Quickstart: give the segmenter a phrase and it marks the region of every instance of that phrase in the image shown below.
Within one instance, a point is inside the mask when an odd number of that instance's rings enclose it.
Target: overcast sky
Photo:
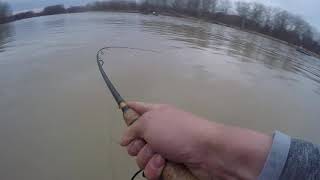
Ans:
[[[298,14],[302,16],[309,22],[319,30],[320,30],[320,9],[319,11],[320,4],[320,0],[244,0],[247,1],[255,1],[269,5],[280,7],[294,13]],[[6,1],[10,4],[14,12],[26,10],[31,9],[39,9],[45,6],[50,5],[58,4],[73,5],[85,4],[95,0],[4,0]],[[236,0],[232,0],[230,1],[234,1]]]

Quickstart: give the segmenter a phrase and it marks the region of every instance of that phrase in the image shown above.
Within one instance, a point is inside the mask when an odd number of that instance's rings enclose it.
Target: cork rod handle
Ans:
[[[162,173],[161,179],[164,180],[198,180],[185,166],[170,162],[167,162],[165,167]],[[133,110],[129,108],[125,110],[123,115],[125,121],[128,126],[132,125],[140,116],[138,113]]]

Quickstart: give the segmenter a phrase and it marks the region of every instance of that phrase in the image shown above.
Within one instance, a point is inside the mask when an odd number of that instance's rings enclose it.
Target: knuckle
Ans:
[[[124,146],[128,146],[130,142],[130,135],[128,134],[130,134],[128,130],[127,129],[121,138],[121,145]]]
[[[154,175],[153,174],[152,172],[151,174],[152,170],[149,170],[151,169],[147,167],[144,172],[145,172],[145,175],[147,179],[155,179]]]
[[[129,155],[134,156],[136,156],[138,152],[139,148],[139,144],[137,144],[138,142],[136,141],[138,140],[134,141],[128,145],[127,150]]]
[[[166,111],[172,109],[172,106],[167,104],[163,104],[159,106],[158,110],[161,111]]]
[[[160,106],[159,104],[159,109],[166,109],[170,107],[170,105],[166,104],[161,104]]]
[[[153,152],[151,148],[150,149],[149,145],[145,145],[140,151],[138,154],[137,159],[136,157],[136,162],[139,167],[143,169],[144,169],[148,162],[152,157],[154,153]]]
[[[128,146],[127,149],[127,153],[131,156],[135,156],[134,152],[131,146]]]
[[[160,176],[157,169],[152,168],[150,164],[152,162],[149,162],[145,169],[145,171],[144,171],[147,178],[151,180],[155,180],[160,178]]]
[[[153,115],[153,111],[150,111],[144,114],[144,115],[139,118],[139,121],[143,124],[147,123],[148,121],[152,120]]]
[[[131,144],[131,142],[134,138],[135,134],[135,130],[131,125],[126,131],[124,136],[125,140],[129,141]]]
[[[136,159],[136,163],[140,169],[144,169],[145,167],[145,166],[142,155],[141,156],[141,152],[138,153],[140,154],[138,154]]]

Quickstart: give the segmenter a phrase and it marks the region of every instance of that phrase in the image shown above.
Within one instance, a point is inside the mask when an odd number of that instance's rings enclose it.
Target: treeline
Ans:
[[[73,6],[66,8],[62,5],[55,5],[46,7],[40,12],[29,11],[13,14],[12,16],[10,7],[8,3],[2,2],[0,0],[0,24],[6,23],[18,20],[24,19],[41,16],[60,14],[71,13],[76,13],[92,11],[107,11],[111,10],[116,11],[122,10],[127,11],[133,11],[138,12],[138,10],[140,11],[141,4],[138,4],[134,2],[113,0],[115,1],[97,2],[90,3],[84,6]]]
[[[317,39],[318,32],[307,22],[301,17],[279,8],[270,7],[260,3],[250,2],[252,3],[240,1],[233,3],[229,0],[147,0],[141,5],[147,8],[162,11],[174,12],[208,20],[213,22],[220,23],[238,27],[247,30],[258,32],[287,42],[304,48],[314,52],[320,55],[320,39]]]
[[[0,1],[0,24],[3,23],[4,23],[8,20],[7,19],[11,14],[11,10],[9,4],[5,2]]]
[[[46,15],[50,15],[57,14],[66,13],[66,10],[63,5],[59,5],[51,6],[44,8],[41,12],[37,13],[36,13],[32,11],[23,12],[12,15],[11,10],[8,4],[0,1],[0,24],[6,23],[18,20],[29,18]]]
[[[241,28],[247,30],[258,32],[288,42],[288,43],[303,47],[320,55],[320,39],[316,39],[316,30],[307,22],[299,16],[279,8],[269,7],[259,3],[251,3],[239,1],[232,4],[230,0],[143,0],[139,3],[132,1],[113,0],[111,1],[101,1],[90,3],[84,6],[74,6],[66,8],[62,5],[51,6],[44,8],[41,12],[37,13],[31,11],[20,13],[13,15],[10,14],[10,9],[7,3],[0,3],[0,23],[2,23],[39,16],[67,13],[74,13],[90,11],[127,11],[147,13],[157,12],[158,13],[163,13],[167,15],[185,15],[203,19],[216,23],[220,23]]]

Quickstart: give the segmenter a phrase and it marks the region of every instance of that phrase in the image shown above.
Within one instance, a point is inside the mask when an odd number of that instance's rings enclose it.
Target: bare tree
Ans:
[[[279,11],[275,14],[273,22],[274,30],[278,32],[282,32],[286,31],[289,24],[289,16],[290,16],[288,12],[284,10],[277,10]]]
[[[299,35],[299,38],[302,38],[302,35],[306,33],[310,30],[312,29],[312,28],[308,22],[307,22],[302,18],[300,16],[294,15],[295,16],[291,16],[291,22],[292,26],[291,28],[293,29],[290,29]]]
[[[239,16],[245,19],[248,19],[249,18],[250,10],[250,3],[238,1],[234,4],[236,5],[236,10]]]
[[[231,4],[230,0],[218,0],[218,2],[216,8],[217,11],[222,13],[224,14],[228,14],[229,11],[232,7],[232,2]]]
[[[176,10],[182,10],[186,9],[187,2],[185,1],[187,0],[174,0],[174,2],[172,4],[172,8]]]
[[[200,1],[198,0],[188,0],[187,7],[189,11],[195,11],[199,10]]]
[[[215,13],[217,10],[217,8],[218,0],[211,0],[211,4],[210,9],[211,13]]]
[[[248,18],[251,20],[257,24],[255,25],[263,26],[263,22],[266,14],[266,7],[262,4],[258,3],[254,2],[256,3],[252,3],[249,7],[250,11],[248,15]]]
[[[211,0],[201,0],[200,5],[201,3],[201,11],[205,13],[210,12]]]
[[[168,4],[168,0],[160,0],[160,6],[164,8],[166,8]]]
[[[201,3],[201,10],[205,13],[210,13],[210,12],[214,13],[216,8],[217,2],[217,0],[202,0]]]
[[[270,7],[266,7],[264,12],[264,16],[263,21],[261,24],[261,25],[264,29],[265,32],[270,32],[272,27],[272,22],[274,13],[272,12],[274,12],[273,9],[275,8]]]
[[[241,18],[241,28],[245,28],[246,24],[246,22],[249,18],[250,12],[251,6],[250,8],[250,3],[238,1],[234,4],[236,5],[236,10],[238,14]]]

